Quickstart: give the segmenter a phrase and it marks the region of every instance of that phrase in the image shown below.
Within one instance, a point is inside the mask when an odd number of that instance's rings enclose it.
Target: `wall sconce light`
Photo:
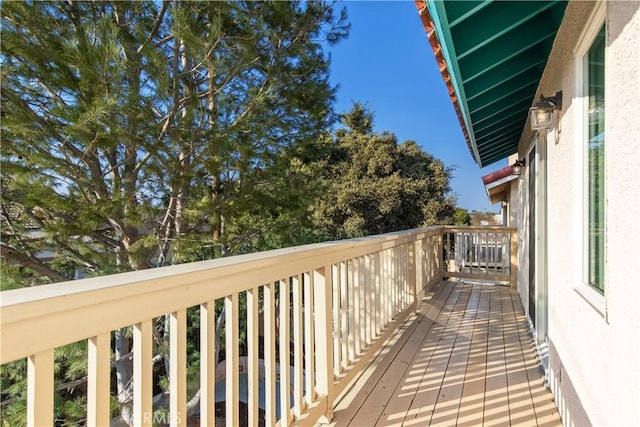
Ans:
[[[549,129],[552,124],[553,114],[554,110],[562,110],[562,91],[558,91],[553,97],[545,97],[541,95],[540,100],[529,110],[530,114],[531,129],[536,130]]]
[[[521,160],[517,160],[511,165],[512,169],[512,175],[519,176],[521,175],[526,164],[526,160],[524,159],[519,159]]]

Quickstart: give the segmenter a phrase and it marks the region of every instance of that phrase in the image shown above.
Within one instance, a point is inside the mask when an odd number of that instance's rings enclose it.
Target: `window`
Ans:
[[[604,125],[605,99],[605,26],[602,25],[585,56],[585,84],[587,108],[586,157],[586,207],[587,257],[586,264],[587,282],[600,292],[604,294],[605,240],[605,171],[604,166],[605,148],[605,129]]]

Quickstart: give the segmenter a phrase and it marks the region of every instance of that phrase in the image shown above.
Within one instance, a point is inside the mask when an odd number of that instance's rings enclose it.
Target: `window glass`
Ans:
[[[588,53],[587,63],[588,83],[588,153],[587,157],[588,165],[588,267],[588,283],[604,293],[604,264],[605,224],[604,220],[605,208],[604,146],[605,142],[604,114],[605,108],[605,81],[604,77],[605,69],[605,27],[603,26],[596,37]]]

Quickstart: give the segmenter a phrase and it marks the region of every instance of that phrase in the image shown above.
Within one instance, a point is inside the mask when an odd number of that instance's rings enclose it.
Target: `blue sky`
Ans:
[[[347,8],[351,25],[350,36],[332,48],[331,82],[338,85],[337,111],[342,113],[350,109],[354,101],[363,103],[375,113],[375,131],[385,130],[396,134],[400,142],[411,139],[415,141],[427,152],[442,160],[446,165],[455,167],[452,187],[458,198],[458,205],[470,210],[499,212],[499,205],[490,205],[481,181],[481,176],[505,166],[506,160],[480,169],[469,152],[444,83],[440,74],[413,1],[346,1],[337,6]]]

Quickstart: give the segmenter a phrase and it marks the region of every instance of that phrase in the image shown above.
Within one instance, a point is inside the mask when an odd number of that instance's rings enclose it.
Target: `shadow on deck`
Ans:
[[[337,404],[332,426],[395,426],[458,425],[462,426],[495,425],[519,425],[560,426],[561,422],[551,394],[543,385],[542,373],[535,355],[526,324],[526,319],[517,293],[508,287],[454,282],[441,282],[431,289],[418,308],[417,314],[409,318],[387,342],[368,368]]]

